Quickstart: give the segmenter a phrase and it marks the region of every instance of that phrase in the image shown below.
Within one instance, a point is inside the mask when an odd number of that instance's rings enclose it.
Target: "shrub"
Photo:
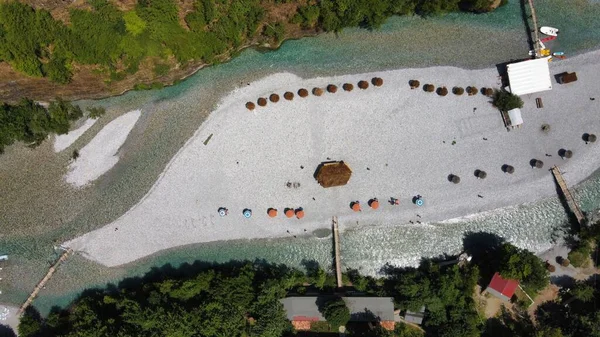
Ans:
[[[584,242],[580,246],[575,249],[571,250],[568,254],[568,259],[573,266],[578,268],[587,267],[589,263],[589,261],[591,250],[589,244]]]
[[[324,317],[331,326],[334,331],[337,331],[340,326],[345,326],[350,318],[350,312],[343,299],[339,297],[335,297],[327,301],[320,310]]]
[[[493,105],[502,111],[508,111],[517,108],[523,108],[523,102],[520,97],[511,93],[501,90],[495,90],[493,98]]]

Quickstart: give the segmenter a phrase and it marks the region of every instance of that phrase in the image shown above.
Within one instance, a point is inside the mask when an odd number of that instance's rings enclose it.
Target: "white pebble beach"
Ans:
[[[591,175],[600,165],[600,144],[584,144],[583,133],[600,133],[600,51],[550,63],[553,90],[524,96],[523,127],[508,132],[497,109],[490,104],[491,99],[480,94],[456,96],[451,91],[454,86],[499,87],[497,68],[467,70],[450,67],[398,70],[324,78],[304,79],[288,73],[275,74],[229,93],[166,167],[156,183],[141,201],[114,222],[64,243],[88,258],[108,266],[125,264],[165,249],[195,243],[240,239],[273,238],[305,234],[320,228],[329,228],[332,216],[339,216],[341,229],[364,225],[405,225],[418,214],[423,223],[441,221],[541,199],[556,194],[556,187],[549,169],[558,164],[570,186]],[[113,157],[140,115],[134,117],[131,112],[121,117],[130,119],[127,126],[102,134],[113,122],[107,125],[80,153],[66,179],[75,186],[82,186],[108,170],[119,159]],[[353,171],[348,185],[324,189],[313,177],[316,167],[327,159],[345,161]],[[407,82],[412,79],[445,87],[451,92],[444,97],[418,89],[411,90]],[[329,84],[338,85],[338,92],[302,98],[296,94],[299,88],[325,87]],[[272,93],[278,93],[281,101],[249,111],[244,104]],[[566,85],[557,84],[553,76],[564,71],[577,71],[579,81]],[[305,209],[304,219],[288,219],[282,214],[285,207]],[[348,205],[357,199],[363,203],[363,211],[355,214]],[[377,210],[370,210],[366,202],[376,196],[382,206]],[[573,151],[573,158],[563,161],[558,154],[560,148]],[[421,208],[411,203],[411,197],[421,194],[425,202]],[[544,169],[531,169],[531,158],[544,161]],[[478,179],[473,175],[476,168],[487,172],[487,179]],[[370,82],[375,76],[383,78],[384,86],[374,87]],[[515,166],[514,175],[502,173],[503,164]],[[278,208],[279,216],[272,219],[267,216],[267,208]],[[447,180],[450,173],[460,176],[461,182],[454,185]],[[359,80],[369,80],[369,89],[361,90],[356,85]],[[354,84],[353,92],[345,92],[341,87],[346,81]],[[219,207],[229,208],[229,215],[221,217],[216,213]],[[286,90],[295,93],[292,102],[282,98]],[[401,205],[393,206],[386,202],[391,197],[399,198]],[[249,220],[241,215],[246,207],[254,212]],[[544,108],[536,108],[535,100],[543,98]],[[541,127],[546,122],[552,129],[543,133]],[[287,188],[286,182],[299,183],[299,187]]]

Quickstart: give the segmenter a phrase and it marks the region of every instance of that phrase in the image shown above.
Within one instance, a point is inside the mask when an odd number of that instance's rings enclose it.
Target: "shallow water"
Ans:
[[[6,216],[12,227],[27,226],[31,223],[48,222],[48,226],[31,236],[14,234],[0,236],[0,246],[11,256],[1,288],[3,301],[19,303],[47,270],[48,264],[56,255],[53,244],[108,223],[124,213],[147,192],[167,163],[199,126],[221,96],[238,86],[272,73],[287,71],[306,77],[365,72],[406,67],[424,67],[434,65],[451,65],[468,68],[479,68],[527,56],[528,47],[518,2],[512,1],[493,13],[481,15],[457,13],[438,18],[423,19],[416,17],[392,18],[377,32],[349,28],[339,35],[329,34],[284,43],[279,50],[272,52],[246,51],[230,62],[205,69],[177,85],[160,90],[135,92],[99,101],[83,101],[81,105],[103,105],[111,115],[93,127],[98,130],[116,115],[141,107],[143,115],[127,142],[120,163],[94,186],[81,191],[74,191],[59,184],[67,154],[62,156],[48,155],[44,172],[32,165],[31,170],[41,173],[25,183],[43,186],[48,175],[57,176],[57,182],[48,187],[55,199],[25,197],[23,204],[31,205],[39,212],[39,218],[24,217],[17,209],[7,209]],[[350,229],[342,234],[344,266],[361,269],[364,273],[375,274],[385,263],[415,265],[421,257],[459,252],[465,231],[486,231],[496,233],[521,246],[537,251],[546,249],[557,235],[556,230],[566,222],[566,215],[556,197],[527,205],[497,211],[465,220],[420,226],[392,226],[364,227],[359,230]],[[313,260],[326,267],[331,267],[331,238],[309,238],[225,242],[196,245],[170,250],[120,268],[104,268],[79,257],[70,258],[35,302],[44,313],[53,305],[66,305],[81,289],[144,273],[152,267],[170,263],[174,265],[199,260],[223,262],[231,260],[256,259],[301,266],[303,260]],[[558,26],[562,32],[557,46],[568,55],[600,47],[600,5],[581,0],[537,0],[536,7],[541,25]],[[600,200],[600,177],[596,175],[578,188],[575,194],[585,211],[596,209]],[[85,144],[92,136],[84,136],[78,144]]]

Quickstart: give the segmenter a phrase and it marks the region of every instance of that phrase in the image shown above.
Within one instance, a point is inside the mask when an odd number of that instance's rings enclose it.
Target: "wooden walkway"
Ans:
[[[574,199],[567,186],[567,184],[562,175],[558,167],[556,165],[552,167],[552,172],[556,181],[559,186],[571,212],[574,214],[579,224],[583,226],[585,218],[583,213]]]
[[[536,58],[540,55],[541,55],[541,48],[539,36],[539,32],[536,13],[535,10],[533,3],[533,0],[528,0],[529,5],[530,9],[530,13],[532,20],[534,28],[534,42],[533,40],[536,56],[535,54]]]
[[[335,215],[332,219],[332,226],[334,239],[335,261],[336,274],[337,286],[338,288],[342,288],[343,284],[342,280],[341,263],[341,255],[340,240],[339,235],[338,220]]]
[[[22,305],[18,311],[17,316],[21,315],[33,301],[40,291],[50,279],[53,275],[60,264],[65,261],[70,253],[72,253],[72,249],[69,248],[64,251],[56,262],[49,269],[47,273],[43,279],[37,284],[33,291],[28,298]]]

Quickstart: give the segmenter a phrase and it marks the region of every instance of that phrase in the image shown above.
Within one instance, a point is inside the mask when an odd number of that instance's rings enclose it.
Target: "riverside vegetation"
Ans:
[[[313,0],[296,2],[287,0],[195,0],[192,11],[186,10],[184,15],[174,0],[139,0],[133,9],[121,11],[110,2],[98,0],[89,0],[83,8],[69,8],[67,24],[52,17],[47,10],[34,8],[21,2],[12,1],[0,3],[0,61],[8,62],[17,71],[33,77],[47,77],[55,83],[67,84],[78,69],[77,65],[94,65],[97,72],[106,74],[105,82],[118,81],[139,71],[143,60],[152,59],[155,78],[163,76],[176,67],[184,67],[192,61],[201,61],[208,64],[224,60],[242,47],[253,44],[279,42],[292,35],[300,36],[321,31],[340,31],[345,27],[354,26],[377,28],[391,15],[437,15],[453,11],[483,12],[492,10],[501,2],[490,0],[386,0],[374,2],[369,0]],[[270,15],[272,12],[283,12],[283,15]],[[292,29],[301,33],[291,34]]]
[[[593,324],[600,324],[600,316],[584,310],[595,301],[600,300],[598,289],[583,283],[577,284],[567,299],[577,304],[570,309],[581,313],[580,324],[577,328],[563,328],[566,316],[560,317],[548,316],[566,309],[548,308],[538,316],[548,324],[536,324],[517,315],[505,313],[487,321],[478,308],[473,296],[477,283],[485,287],[496,269],[511,277],[523,277],[522,282],[533,291],[548,286],[548,274],[541,260],[528,251],[517,249],[494,235],[485,233],[469,233],[465,238],[465,250],[475,257],[469,265],[440,265],[441,259],[424,259],[418,268],[397,268],[389,266],[382,270],[386,277],[376,278],[362,275],[356,270],[350,270],[343,275],[346,290],[353,290],[364,296],[393,296],[395,308],[416,310],[426,305],[426,313],[422,331],[398,323],[395,332],[387,331],[380,327],[348,322],[350,315],[343,301],[330,296],[335,293],[336,282],[334,276],[327,273],[314,262],[305,262],[307,273],[281,265],[272,265],[262,262],[233,262],[217,265],[200,264],[183,265],[177,269],[167,266],[154,270],[141,279],[126,279],[118,286],[110,285],[103,289],[86,290],[66,309],[55,309],[44,319],[32,308],[25,313],[19,326],[20,337],[61,336],[259,336],[272,337],[296,335],[279,300],[287,296],[299,296],[311,294],[328,298],[320,309],[328,321],[325,325],[315,324],[314,332],[337,332],[337,326],[346,325],[348,336],[398,336],[402,337],[433,336],[451,337],[488,336],[592,336]],[[542,281],[531,284],[529,279]],[[520,333],[497,334],[511,331]]]

